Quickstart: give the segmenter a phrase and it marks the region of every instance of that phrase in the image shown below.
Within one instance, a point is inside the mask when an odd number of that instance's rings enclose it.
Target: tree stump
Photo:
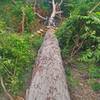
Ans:
[[[44,41],[38,53],[38,56],[36,61],[36,65],[33,71],[32,79],[30,87],[26,96],[26,100],[70,100],[70,98],[68,90],[65,76],[65,72],[63,67],[62,60],[60,52],[60,50],[57,38],[56,37],[54,34],[54,31],[51,27],[46,33],[45,38],[44,36]]]

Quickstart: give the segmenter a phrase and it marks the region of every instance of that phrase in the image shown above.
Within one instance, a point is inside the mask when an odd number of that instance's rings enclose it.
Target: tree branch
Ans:
[[[44,20],[46,20],[48,19],[44,17],[37,12],[36,11],[36,4],[37,4],[36,0],[34,0],[34,11],[36,15],[40,18]]]
[[[56,5],[54,0],[52,0],[52,11],[51,15],[49,19],[49,24],[48,22],[49,26],[55,26],[54,18],[56,15]]]
[[[59,6],[61,6],[63,2],[63,0],[61,0],[59,4]]]
[[[25,12],[23,7],[22,10],[22,22],[21,20],[22,28],[22,34],[24,32],[25,24]]]
[[[52,12],[50,17],[49,18],[48,22],[48,26],[55,26],[55,20],[54,19],[57,14],[61,14],[62,12],[60,8],[60,6],[63,2],[63,0],[60,1],[60,3],[55,3],[55,0],[53,0],[51,1],[52,7]],[[36,15],[40,18],[44,20],[48,20],[46,19],[48,18],[44,17],[37,12],[36,11],[36,0],[34,0],[34,10]]]
[[[55,8],[55,2],[56,1],[52,0],[53,11]]]
[[[16,1],[15,0],[11,0],[13,4],[16,4]]]
[[[5,93],[9,98],[10,100],[14,100],[14,99],[8,92],[4,84],[3,79],[4,78],[0,77],[1,85]]]
[[[38,14],[40,13],[35,12],[36,15],[40,18],[44,20],[47,20],[47,18],[42,16],[43,15]]]
[[[96,4],[89,12],[89,14],[93,12],[100,4],[100,2]]]
[[[56,14],[60,14],[64,12],[62,11],[57,11]]]

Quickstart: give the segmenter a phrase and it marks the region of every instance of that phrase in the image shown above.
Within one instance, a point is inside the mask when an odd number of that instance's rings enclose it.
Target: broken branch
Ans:
[[[96,4],[89,12],[90,15],[100,4],[100,2]]]
[[[5,93],[9,98],[10,100],[14,100],[14,99],[8,92],[4,84],[3,79],[4,78],[0,77],[1,85]]]
[[[13,4],[16,4],[16,1],[15,0],[11,0]]]
[[[42,16],[43,15],[38,14],[40,13],[35,12],[36,15],[40,18],[44,20],[47,20],[47,18]]]
[[[64,12],[62,11],[57,11],[56,14],[60,14]]]
[[[59,4],[59,6],[61,6],[63,2],[63,0],[61,0]]]
[[[37,12],[36,11],[36,2],[37,4],[36,0],[34,0],[34,11],[36,15],[40,18],[44,20],[46,20],[48,19],[44,17]]]

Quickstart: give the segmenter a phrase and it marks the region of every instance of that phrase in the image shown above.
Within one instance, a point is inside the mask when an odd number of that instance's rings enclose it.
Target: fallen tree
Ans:
[[[36,62],[35,68],[33,69],[33,73],[30,87],[27,89],[26,94],[26,100],[70,100],[70,98],[66,81],[64,67],[63,69],[62,59],[61,57],[59,45],[56,36],[54,34],[54,28],[55,26],[54,19],[56,15],[57,14],[61,12],[62,11],[56,11],[56,7],[58,4],[53,0],[52,1],[52,3],[53,11],[49,19],[48,24],[48,30],[45,35],[43,44],[42,45],[38,53],[38,56]],[[62,0],[61,1],[59,4],[61,5],[62,1]],[[40,16],[42,15],[37,14]]]

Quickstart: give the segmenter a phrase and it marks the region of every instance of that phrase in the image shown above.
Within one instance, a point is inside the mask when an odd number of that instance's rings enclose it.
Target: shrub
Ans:
[[[25,30],[23,31],[27,32],[31,32],[31,27],[34,29],[33,25],[34,27],[36,20],[37,22],[37,19],[33,10],[32,5],[29,5],[24,2],[26,1],[22,1],[18,0],[17,2],[16,0],[16,4],[11,3],[13,2],[5,3],[7,2],[3,3],[3,7],[0,7],[1,15],[1,16],[5,21],[10,32],[20,32],[21,30],[22,25],[21,27],[22,24],[23,14],[24,11],[25,17],[24,28]]]
[[[93,65],[89,67],[89,74],[90,78],[94,78],[97,79],[95,78],[99,79],[100,77],[100,67],[98,66],[93,66]]]
[[[6,28],[6,23],[2,20],[0,20],[0,33],[4,33]]]
[[[31,36],[19,36],[13,33],[14,34],[4,34],[0,33],[0,76],[2,76],[4,80],[6,86],[9,91],[13,93],[11,94],[16,94],[21,90],[23,89],[25,82],[25,78],[26,78],[25,76],[30,70],[31,72],[32,66],[34,63],[37,52],[37,50],[39,47],[41,43],[42,42],[36,42],[35,38],[35,36],[31,42],[30,40]],[[37,41],[41,40],[37,35],[36,37]],[[36,47],[37,45],[37,48],[34,47]],[[35,46],[34,45],[35,42]]]
[[[68,86],[69,84],[70,88],[75,88],[79,83],[79,81],[73,77],[72,71],[70,70],[72,70],[70,66],[65,68],[65,73],[67,76]]]
[[[100,83],[96,82],[92,83],[94,84],[91,84],[92,89],[96,92],[100,92]]]
[[[67,19],[63,23],[59,30],[57,32],[58,39],[62,50],[62,53],[63,57],[66,57],[66,55],[72,57],[76,55],[76,54],[80,55],[80,59],[79,59],[80,61],[91,62],[99,62],[100,60],[100,37],[99,33],[100,27],[100,12],[94,12],[96,13],[92,13],[88,15],[75,15],[71,16]]]

